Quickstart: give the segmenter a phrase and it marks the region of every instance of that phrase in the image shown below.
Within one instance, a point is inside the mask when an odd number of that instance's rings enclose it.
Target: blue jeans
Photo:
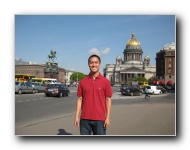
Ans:
[[[93,132],[93,135],[106,135],[106,128],[104,128],[104,121],[98,120],[92,120],[80,119],[80,134],[83,135],[91,135]]]

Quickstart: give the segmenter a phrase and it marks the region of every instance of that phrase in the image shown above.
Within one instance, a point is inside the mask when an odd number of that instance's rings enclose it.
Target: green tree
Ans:
[[[147,79],[143,77],[137,76],[138,77],[131,78],[130,81],[134,81],[143,82],[147,82],[148,80]]]
[[[152,85],[153,80],[154,82],[154,77],[152,77],[148,79],[149,86],[151,83]]]
[[[80,72],[76,72],[74,73],[70,76],[70,80],[73,81],[79,81],[85,77],[86,76],[82,73]]]

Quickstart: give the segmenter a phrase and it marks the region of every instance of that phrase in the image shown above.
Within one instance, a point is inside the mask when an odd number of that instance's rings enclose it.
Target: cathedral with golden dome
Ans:
[[[113,83],[125,83],[129,81],[129,79],[139,76],[148,79],[155,76],[156,70],[156,66],[150,64],[150,58],[147,54],[144,58],[144,60],[142,59],[143,55],[143,53],[140,42],[135,38],[135,33],[132,33],[132,38],[127,41],[126,46],[123,52],[124,55],[123,58],[119,55],[116,57],[116,63],[114,64],[106,64],[106,65],[103,71],[105,77],[111,81]]]

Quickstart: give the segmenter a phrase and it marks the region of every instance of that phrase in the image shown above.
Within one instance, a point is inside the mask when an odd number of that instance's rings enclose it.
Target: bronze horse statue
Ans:
[[[49,54],[48,57],[50,62],[50,58],[53,62],[55,57],[56,59],[56,51],[51,50],[50,52],[50,56]]]

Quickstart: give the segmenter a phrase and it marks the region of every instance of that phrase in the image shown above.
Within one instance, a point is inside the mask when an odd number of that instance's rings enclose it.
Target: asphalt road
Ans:
[[[175,135],[175,127],[176,129],[175,120],[175,114],[176,110],[175,105],[175,93],[166,94],[158,95],[151,95],[150,99],[145,99],[144,95],[140,96],[123,96],[118,92],[119,88],[117,87],[113,87],[112,108],[111,121],[111,125],[107,132],[108,135]],[[15,95],[15,134],[18,135],[79,135],[79,129],[73,126],[73,122],[76,105],[76,87],[70,87],[71,93],[68,97],[59,98],[55,97],[45,97],[43,93],[37,94],[29,94]],[[45,131],[44,126],[48,127]]]
[[[15,127],[18,128],[34,124],[55,118],[61,117],[68,114],[72,113],[75,111],[76,99],[77,99],[76,94],[76,88],[71,88],[71,94],[67,97],[61,97],[63,98],[55,97],[47,97],[43,94],[45,93],[28,94],[24,94],[18,95],[20,94],[15,94]]]

